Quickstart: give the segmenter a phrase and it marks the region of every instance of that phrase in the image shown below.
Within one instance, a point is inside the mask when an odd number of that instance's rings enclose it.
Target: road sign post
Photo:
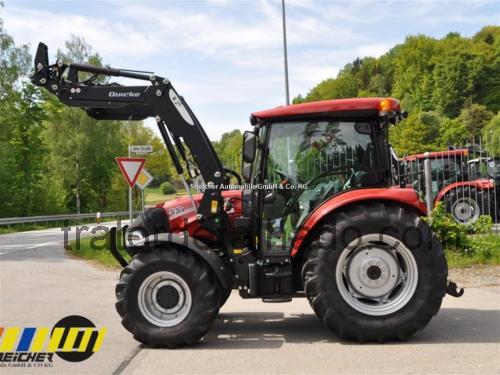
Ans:
[[[124,176],[126,181],[129,186],[129,215],[130,223],[132,220],[132,189],[136,182],[143,167],[145,160],[144,158],[118,157],[117,156],[116,160],[121,171]]]
[[[141,155],[145,155],[153,152],[153,148],[152,145],[129,145],[128,148],[128,155],[129,159],[131,157],[131,153],[133,153]],[[133,184],[131,187],[129,184],[129,203],[130,219],[130,223],[132,220],[132,194]],[[144,211],[144,193],[142,190],[141,194],[142,202],[141,208],[142,206],[142,211]]]

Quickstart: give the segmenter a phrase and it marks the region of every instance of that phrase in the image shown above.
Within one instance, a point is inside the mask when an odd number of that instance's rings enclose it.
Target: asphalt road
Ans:
[[[342,341],[334,334],[326,330],[312,312],[305,299],[297,299],[287,304],[268,304],[255,300],[242,300],[234,293],[223,308],[213,328],[199,344],[191,347],[173,350],[149,349],[139,345],[121,325],[114,307],[114,288],[119,272],[68,256],[63,249],[63,233],[59,230],[47,230],[4,235],[0,236],[0,326],[19,326],[24,327],[51,326],[64,316],[77,314],[87,317],[98,327],[106,326],[108,330],[101,350],[84,362],[72,363],[55,357],[53,368],[22,369],[0,368],[1,374],[50,373],[76,373],[109,374],[114,372],[130,374],[227,373],[329,373],[419,374],[423,373],[456,374],[500,374],[500,287],[495,286],[468,288],[461,299],[446,297],[441,311],[424,331],[418,333],[406,343],[376,344],[361,345]]]

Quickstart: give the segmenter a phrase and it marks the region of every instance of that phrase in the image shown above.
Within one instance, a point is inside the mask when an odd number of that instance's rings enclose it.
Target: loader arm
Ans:
[[[160,132],[177,172],[185,183],[183,175],[184,169],[180,159],[184,162],[191,178],[196,177],[190,167],[190,162],[186,156],[183,145],[187,146],[201,175],[208,186],[213,185],[204,191],[202,199],[197,209],[201,224],[222,242],[225,217],[221,192],[225,177],[224,168],[209,139],[201,125],[183,98],[178,94],[169,80],[152,74],[148,75],[141,72],[82,64],[65,64],[61,60],[49,66],[47,45],[39,43],[35,59],[35,72],[32,78],[33,84],[44,88],[56,96],[65,105],[82,108],[93,118],[107,120],[140,120],[150,117],[155,118]],[[128,86],[115,83],[100,83],[95,80],[96,76],[129,78],[146,81],[150,84],[142,86]],[[79,80],[80,72],[92,75],[89,79]]]

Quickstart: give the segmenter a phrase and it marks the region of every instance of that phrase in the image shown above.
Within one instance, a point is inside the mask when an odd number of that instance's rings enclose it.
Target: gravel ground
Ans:
[[[458,284],[459,287],[474,288],[488,286],[500,286],[500,266],[475,266],[471,267],[450,269],[448,278]]]

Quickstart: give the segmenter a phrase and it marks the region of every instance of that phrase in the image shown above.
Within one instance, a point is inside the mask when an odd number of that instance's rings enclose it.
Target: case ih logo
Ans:
[[[109,92],[109,97],[121,97],[125,98],[138,97],[140,96],[140,92],[131,92],[133,91],[125,92],[116,92],[113,91]]]

